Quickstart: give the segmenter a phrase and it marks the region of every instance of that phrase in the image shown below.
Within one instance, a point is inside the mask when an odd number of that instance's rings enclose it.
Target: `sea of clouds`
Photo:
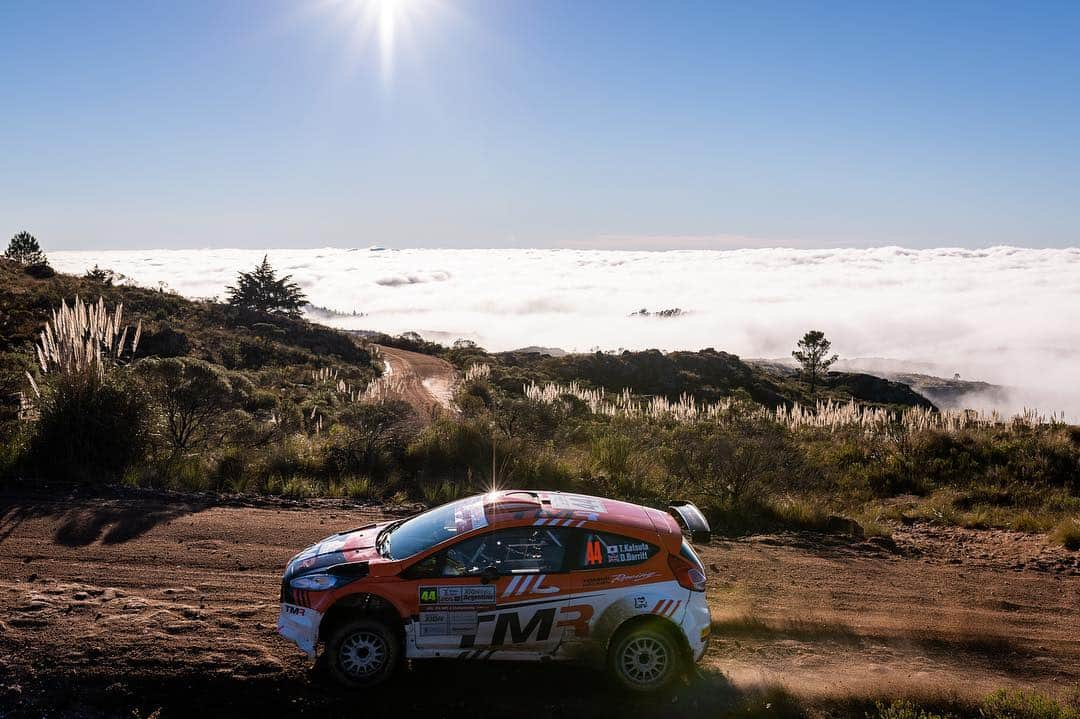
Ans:
[[[343,314],[317,314],[319,321],[345,328],[399,332],[412,331],[443,342],[466,337],[493,351],[536,345],[582,351],[598,348],[722,349],[746,357],[787,357],[801,333],[812,328],[825,330],[842,357],[890,358],[941,375],[983,380],[1012,387],[1009,410],[1024,404],[1080,417],[1080,249],[887,249],[767,249],[649,252],[578,250],[303,249],[267,251],[274,267],[300,283],[313,305]],[[254,268],[264,251],[231,249],[199,250],[75,251],[49,253],[57,270],[80,273],[97,263],[146,286],[165,285],[189,297],[222,297],[238,271]],[[641,308],[651,312],[681,308],[676,317],[630,316]]]

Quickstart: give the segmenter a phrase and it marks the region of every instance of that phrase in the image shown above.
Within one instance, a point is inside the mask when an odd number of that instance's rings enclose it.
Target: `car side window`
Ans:
[[[507,529],[488,533],[458,542],[444,551],[439,565],[440,569],[438,576],[449,577],[470,576],[479,574],[489,567],[494,567],[500,575],[508,575],[526,573],[554,573],[563,571],[568,553],[566,531],[559,528],[534,527],[530,526]]]
[[[659,547],[642,540],[604,532],[585,532],[581,542],[577,545],[573,565],[574,569],[599,569],[634,565],[647,561],[659,551]]]

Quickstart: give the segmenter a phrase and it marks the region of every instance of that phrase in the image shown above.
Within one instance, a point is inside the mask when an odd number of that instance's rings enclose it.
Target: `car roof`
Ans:
[[[485,514],[492,525],[507,522],[518,522],[525,517],[548,518],[553,525],[563,521],[568,527],[580,521],[614,527],[627,527],[654,533],[668,533],[673,523],[669,525],[663,512],[623,501],[575,493],[541,490],[500,490],[484,495]]]

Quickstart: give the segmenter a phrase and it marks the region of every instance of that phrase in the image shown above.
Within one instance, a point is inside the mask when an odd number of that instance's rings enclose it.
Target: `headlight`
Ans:
[[[352,577],[345,577],[322,573],[317,573],[296,577],[290,581],[290,586],[295,589],[316,591],[332,589],[351,581]]]

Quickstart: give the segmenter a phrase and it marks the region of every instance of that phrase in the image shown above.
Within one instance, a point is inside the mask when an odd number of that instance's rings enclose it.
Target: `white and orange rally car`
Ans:
[[[708,539],[709,526],[699,510],[688,502],[673,503],[668,512],[615,500],[558,492],[536,491],[498,491],[453,502],[404,520],[366,526],[333,535],[301,552],[290,561],[283,577],[278,632],[312,656],[323,641],[325,667],[337,681],[350,687],[371,686],[389,677],[404,659],[589,660],[606,664],[617,680],[630,689],[644,691],[662,688],[704,655],[710,630],[703,566],[688,540]]]

